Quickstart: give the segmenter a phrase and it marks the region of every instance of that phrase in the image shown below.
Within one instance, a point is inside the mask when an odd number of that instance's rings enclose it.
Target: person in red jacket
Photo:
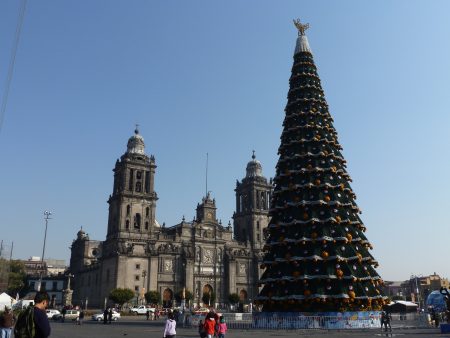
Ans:
[[[213,338],[213,337],[215,333],[216,319],[215,321],[214,315],[212,315],[208,314],[205,320],[204,325],[205,330],[207,337],[208,338]]]

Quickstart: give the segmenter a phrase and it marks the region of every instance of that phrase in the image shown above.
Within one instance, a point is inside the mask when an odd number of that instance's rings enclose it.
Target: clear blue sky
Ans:
[[[450,198],[450,131],[450,26],[448,1],[163,1],[44,1],[29,0],[8,105],[0,138],[0,237],[7,242],[14,241],[14,258],[24,258],[41,254],[44,228],[43,210],[51,210],[55,214],[49,225],[46,257],[69,259],[70,245],[81,224],[93,239],[105,239],[107,224],[107,199],[112,190],[114,162],[126,150],[126,142],[138,121],[149,154],[154,154],[157,162],[156,189],[158,194],[157,219],[169,225],[179,222],[184,214],[189,221],[204,193],[205,154],[209,151],[210,165],[209,187],[217,202],[219,216],[226,224],[233,214],[235,181],[242,178],[253,148],[267,177],[274,175],[296,35],[291,19],[299,17],[312,25],[307,33],[351,176],[369,239],[375,246],[373,253],[380,263],[379,272],[385,280],[406,279],[412,274],[429,274],[435,272],[450,278],[448,234]],[[0,90],[3,91],[17,17],[18,0],[2,0],[0,4]]]

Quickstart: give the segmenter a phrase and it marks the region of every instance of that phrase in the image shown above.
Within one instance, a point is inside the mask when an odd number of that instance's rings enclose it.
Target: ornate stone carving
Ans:
[[[165,243],[158,246],[158,253],[179,253],[179,247],[174,245],[171,243]]]
[[[163,262],[163,271],[166,272],[173,272],[173,261],[170,259],[165,259]]]
[[[213,262],[213,254],[212,249],[204,249],[203,252],[203,262],[209,264]]]
[[[247,265],[244,263],[239,263],[239,273],[242,274],[246,274],[247,270]]]

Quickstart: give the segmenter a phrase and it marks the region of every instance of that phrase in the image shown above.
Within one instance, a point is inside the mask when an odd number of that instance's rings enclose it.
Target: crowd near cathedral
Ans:
[[[216,217],[217,203],[208,192],[197,205],[195,218],[191,221],[183,219],[181,223],[170,226],[160,225],[156,218],[158,197],[154,188],[157,168],[155,157],[146,154],[144,140],[137,129],[129,139],[126,152],[115,162],[112,192],[108,199],[109,211],[106,237],[105,241],[90,239],[84,228],[80,229],[71,247],[70,271],[73,276],[73,303],[102,307],[111,290],[117,288],[126,288],[134,290],[138,298],[148,291],[158,291],[164,306],[174,306],[175,294],[184,290],[192,293],[192,305],[202,305],[203,294],[213,296],[213,305],[227,303],[229,294],[238,294],[242,302],[249,302],[258,295],[259,266],[263,258],[264,231],[269,221],[269,203],[272,192],[272,181],[263,176],[261,163],[256,158],[254,153],[247,165],[245,178],[236,181],[236,209],[233,215],[233,224],[223,225]]]

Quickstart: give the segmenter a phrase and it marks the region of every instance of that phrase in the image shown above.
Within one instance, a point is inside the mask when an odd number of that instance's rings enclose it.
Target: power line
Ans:
[[[0,109],[0,132],[1,132],[8,100],[9,95],[10,87],[12,80],[14,69],[17,51],[21,33],[26,8],[27,0],[21,0],[19,10],[18,20],[16,28],[10,60],[3,94],[2,97],[2,101]]]

